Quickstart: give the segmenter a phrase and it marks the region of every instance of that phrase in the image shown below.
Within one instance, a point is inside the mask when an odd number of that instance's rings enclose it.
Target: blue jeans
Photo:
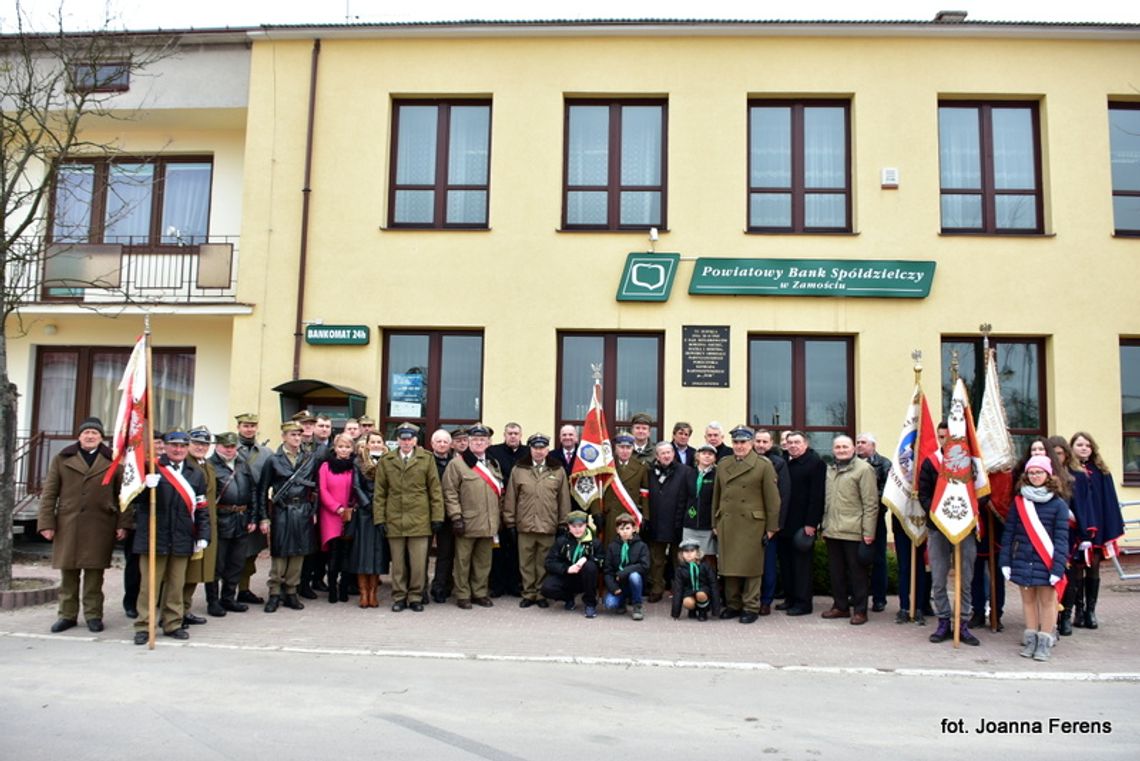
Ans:
[[[634,572],[620,582],[621,596],[615,595],[607,591],[604,602],[605,608],[614,609],[626,605],[640,605],[643,601],[643,579],[640,573]]]
[[[902,527],[897,517],[892,515],[892,524],[899,571],[898,575],[900,610],[910,610],[911,550],[911,540]],[[916,582],[917,611],[927,611],[930,607],[930,573],[924,569],[923,550],[919,546],[916,556],[917,573]]]
[[[766,544],[761,594],[761,603],[770,605],[774,598],[777,582],[778,554],[776,536]]]

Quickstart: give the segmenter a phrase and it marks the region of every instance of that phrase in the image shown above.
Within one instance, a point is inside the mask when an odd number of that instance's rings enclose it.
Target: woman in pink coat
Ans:
[[[318,524],[322,550],[329,554],[329,603],[348,601],[349,576],[344,570],[352,536],[345,536],[346,527],[351,519],[353,509],[362,503],[359,479],[353,460],[354,442],[350,436],[342,434],[335,438],[330,456],[319,466],[318,477],[320,504]]]

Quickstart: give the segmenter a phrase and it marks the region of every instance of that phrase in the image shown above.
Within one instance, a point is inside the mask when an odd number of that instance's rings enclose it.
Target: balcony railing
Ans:
[[[27,304],[70,302],[89,305],[135,303],[214,304],[236,302],[238,255],[237,236],[213,236],[206,240],[183,244],[141,244],[130,241],[104,244],[23,242],[21,251],[9,252],[6,281],[11,301]]]

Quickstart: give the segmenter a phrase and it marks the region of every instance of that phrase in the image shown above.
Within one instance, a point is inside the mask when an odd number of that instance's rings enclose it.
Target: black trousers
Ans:
[[[499,596],[504,595],[521,596],[521,578],[517,544],[506,530],[501,529],[499,535],[499,547],[493,549],[492,558],[492,566],[490,576],[490,590],[493,595]]]
[[[127,532],[126,538],[123,543],[124,561],[124,590],[123,603],[124,609],[137,609],[142,579],[140,564],[140,555],[132,552],[136,531],[130,528]]]
[[[860,565],[858,555],[859,541],[825,539],[827,548],[833,607],[839,610],[848,611],[851,607],[848,602],[848,589],[852,590],[855,612],[866,614],[869,590],[869,566]]]
[[[244,536],[232,538],[218,537],[217,544],[216,578],[222,582],[221,595],[223,599],[234,600],[245,564],[246,556],[246,544]]]
[[[328,553],[321,551],[317,551],[305,556],[303,562],[300,583],[302,587],[310,587],[314,584],[320,582],[324,579],[328,564]]]
[[[590,606],[596,606],[598,601],[597,595],[598,581],[598,567],[593,560],[587,560],[578,573],[561,575],[548,574],[540,590],[543,597],[554,600],[573,601],[576,595],[581,594],[585,605]]]
[[[435,567],[430,586],[431,593],[448,597],[453,593],[453,572],[455,549],[455,539],[450,521],[444,521],[439,530],[435,532],[436,554]],[[492,569],[494,566],[494,553],[492,559]]]
[[[786,534],[782,531],[778,534],[780,570],[785,592],[785,601],[789,609],[812,609],[812,576],[813,552],[801,552],[796,549],[793,539],[794,531]]]

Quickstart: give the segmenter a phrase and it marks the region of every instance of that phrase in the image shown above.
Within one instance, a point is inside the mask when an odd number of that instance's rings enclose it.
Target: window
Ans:
[[[128,60],[93,63],[81,63],[71,64],[70,71],[70,90],[77,92],[120,92],[129,90],[131,64]]]
[[[640,230],[666,226],[666,102],[661,100],[611,101],[575,100],[566,102],[563,229]]]
[[[581,425],[590,406],[594,381],[592,365],[602,365],[603,408],[611,437],[619,429],[630,430],[630,418],[636,413],[648,413],[660,426],[663,410],[661,402],[663,395],[662,335],[658,333],[567,333],[558,333],[558,386],[556,394],[556,429],[566,424]],[[659,438],[659,427],[651,431],[651,441]],[[557,442],[557,429],[553,433]]]
[[[405,421],[416,423],[423,429],[420,443],[425,446],[431,432],[440,427],[452,428],[481,421],[482,414],[483,334],[476,331],[387,331],[384,337],[384,369],[380,428],[389,440],[393,439],[396,426]]]
[[[749,102],[749,149],[748,230],[758,232],[849,232],[851,227],[849,104],[842,101],[812,101],[802,102],[755,100]]]
[[[942,102],[939,106],[940,179],[941,185],[941,227],[943,233],[965,233],[1038,234],[1043,232],[1043,198],[1041,185],[1038,106],[1034,103],[1021,102],[991,103]]]
[[[748,420],[750,424],[775,430],[796,429],[809,434],[812,446],[821,456],[830,457],[831,439],[840,434],[855,436],[854,403],[854,385],[852,355],[853,339],[845,336],[798,336],[754,335],[749,338]]]
[[[1121,401],[1123,440],[1122,447],[1125,483],[1140,484],[1140,339],[1121,340],[1120,352],[1121,368]]]
[[[1003,404],[1018,458],[1023,454],[1034,437],[1048,435],[1045,397],[1044,340],[1033,338],[990,338],[990,344],[995,350],[996,359]],[[951,372],[952,351],[957,350],[960,376],[966,385],[972,407],[976,415],[982,404],[985,380],[983,342],[982,337],[944,337],[941,344],[942,386],[942,417],[947,416],[952,395]]]
[[[1120,235],[1140,235],[1140,103],[1112,103],[1109,110],[1114,222],[1115,234]]]
[[[486,101],[397,101],[394,105],[392,155],[388,218],[392,227],[423,228],[486,228],[488,224],[488,202],[491,105]]]
[[[52,241],[59,243],[99,243],[131,245],[193,245],[206,242],[208,235],[212,170],[210,158],[116,159],[63,160],[56,164],[51,229]]]

